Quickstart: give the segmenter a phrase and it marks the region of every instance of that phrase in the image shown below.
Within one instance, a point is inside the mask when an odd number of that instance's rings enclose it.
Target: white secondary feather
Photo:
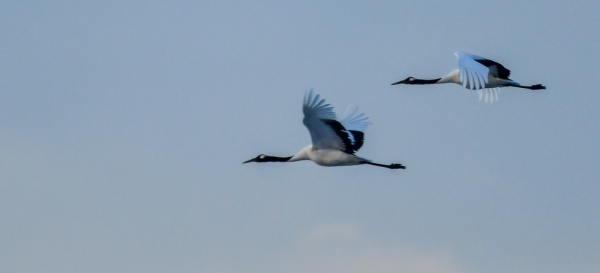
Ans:
[[[462,52],[454,52],[458,59],[458,63],[460,74],[460,79],[462,84],[464,88],[475,90],[484,89],[488,80],[489,68],[475,60],[487,60],[479,56],[474,55]]]
[[[325,124],[325,120],[329,120],[336,121],[336,116],[331,106],[325,103],[325,100],[320,98],[318,94],[314,95],[312,88],[308,93],[308,95],[305,94],[303,109],[304,116],[303,123],[306,126],[310,133],[313,147],[317,149],[333,149],[344,150],[345,148],[342,140],[329,125]]]
[[[501,91],[500,88],[496,88],[488,88],[476,90],[478,91],[479,99],[481,102],[482,98],[486,103],[488,102],[493,103],[493,102],[498,100],[498,95]]]

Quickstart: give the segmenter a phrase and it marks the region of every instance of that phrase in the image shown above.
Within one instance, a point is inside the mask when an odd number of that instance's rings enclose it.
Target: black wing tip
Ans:
[[[359,149],[354,149],[354,146],[350,139],[349,134],[350,134],[346,129],[339,121],[335,120],[326,119],[322,119],[322,120],[326,125],[330,127],[339,138],[341,140],[344,147],[344,152],[350,154],[354,154],[354,152]]]
[[[352,135],[354,138],[354,143],[351,143],[351,149],[355,152],[356,152],[363,146],[364,142],[364,132],[353,130],[349,130],[349,131]]]
[[[498,77],[502,79],[509,79],[511,72],[511,71],[499,63],[488,59],[480,59],[482,60],[475,59],[475,61],[476,61],[483,65],[487,67],[495,66],[498,72]]]

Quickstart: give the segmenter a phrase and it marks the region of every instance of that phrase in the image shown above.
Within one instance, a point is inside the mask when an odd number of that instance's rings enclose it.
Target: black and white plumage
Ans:
[[[242,163],[257,162],[292,162],[304,160],[310,160],[321,166],[343,166],[367,164],[392,169],[405,169],[405,166],[398,164],[392,164],[386,165],[373,162],[367,159],[356,156],[355,154],[362,146],[364,142],[364,131],[370,124],[364,114],[358,112],[358,108],[351,105],[349,106],[340,120],[337,119],[336,115],[333,111],[333,107],[328,104],[318,94],[314,95],[312,89],[304,96],[303,110],[304,116],[303,123],[309,131],[312,141],[312,145],[307,146],[301,150],[295,155],[290,157],[282,157],[270,156],[262,154]]]
[[[417,79],[413,77],[409,77],[404,80],[394,83],[391,85],[402,84],[420,85],[429,84],[454,83],[462,85],[465,89],[478,90],[479,96],[479,100],[485,99],[486,102],[492,102],[498,99],[499,88],[509,86],[533,90],[547,89],[546,87],[540,84],[525,86],[518,83],[510,79],[510,70],[506,68],[502,65],[494,61],[478,56],[462,52],[454,52],[458,59],[458,68],[452,71],[444,77],[430,80]]]

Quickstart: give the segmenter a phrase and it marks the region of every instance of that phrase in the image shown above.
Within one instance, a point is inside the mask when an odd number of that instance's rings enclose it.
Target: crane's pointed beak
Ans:
[[[242,163],[244,164],[252,162],[256,162],[256,158],[255,158],[248,160]]]
[[[390,84],[393,85],[403,84],[407,81],[405,80],[401,80],[403,81],[399,81],[395,83]]]

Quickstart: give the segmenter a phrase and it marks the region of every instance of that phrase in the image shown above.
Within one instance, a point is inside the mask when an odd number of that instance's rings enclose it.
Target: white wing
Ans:
[[[364,130],[372,123],[365,121],[369,119],[362,113],[358,113],[358,107],[353,105],[349,105],[342,116],[340,122],[347,130],[358,131],[364,132]]]
[[[476,90],[483,89],[488,81],[489,68],[475,60],[485,60],[487,59],[478,56],[462,52],[454,52],[458,59],[458,63],[460,74],[460,79],[462,84],[464,88]]]
[[[314,95],[312,88],[304,98],[303,109],[304,116],[303,123],[306,126],[310,133],[313,147],[320,149],[327,148],[334,149],[345,150],[344,140],[348,143],[350,141],[339,136],[346,134],[346,139],[348,133],[336,119],[336,115],[333,111],[333,107],[325,103],[325,100],[320,98],[318,94]]]
[[[477,90],[479,95],[479,101],[482,101],[482,99],[486,102],[493,103],[493,102],[498,100],[498,94],[501,92],[500,88],[495,87],[497,88],[489,88],[481,89]]]

